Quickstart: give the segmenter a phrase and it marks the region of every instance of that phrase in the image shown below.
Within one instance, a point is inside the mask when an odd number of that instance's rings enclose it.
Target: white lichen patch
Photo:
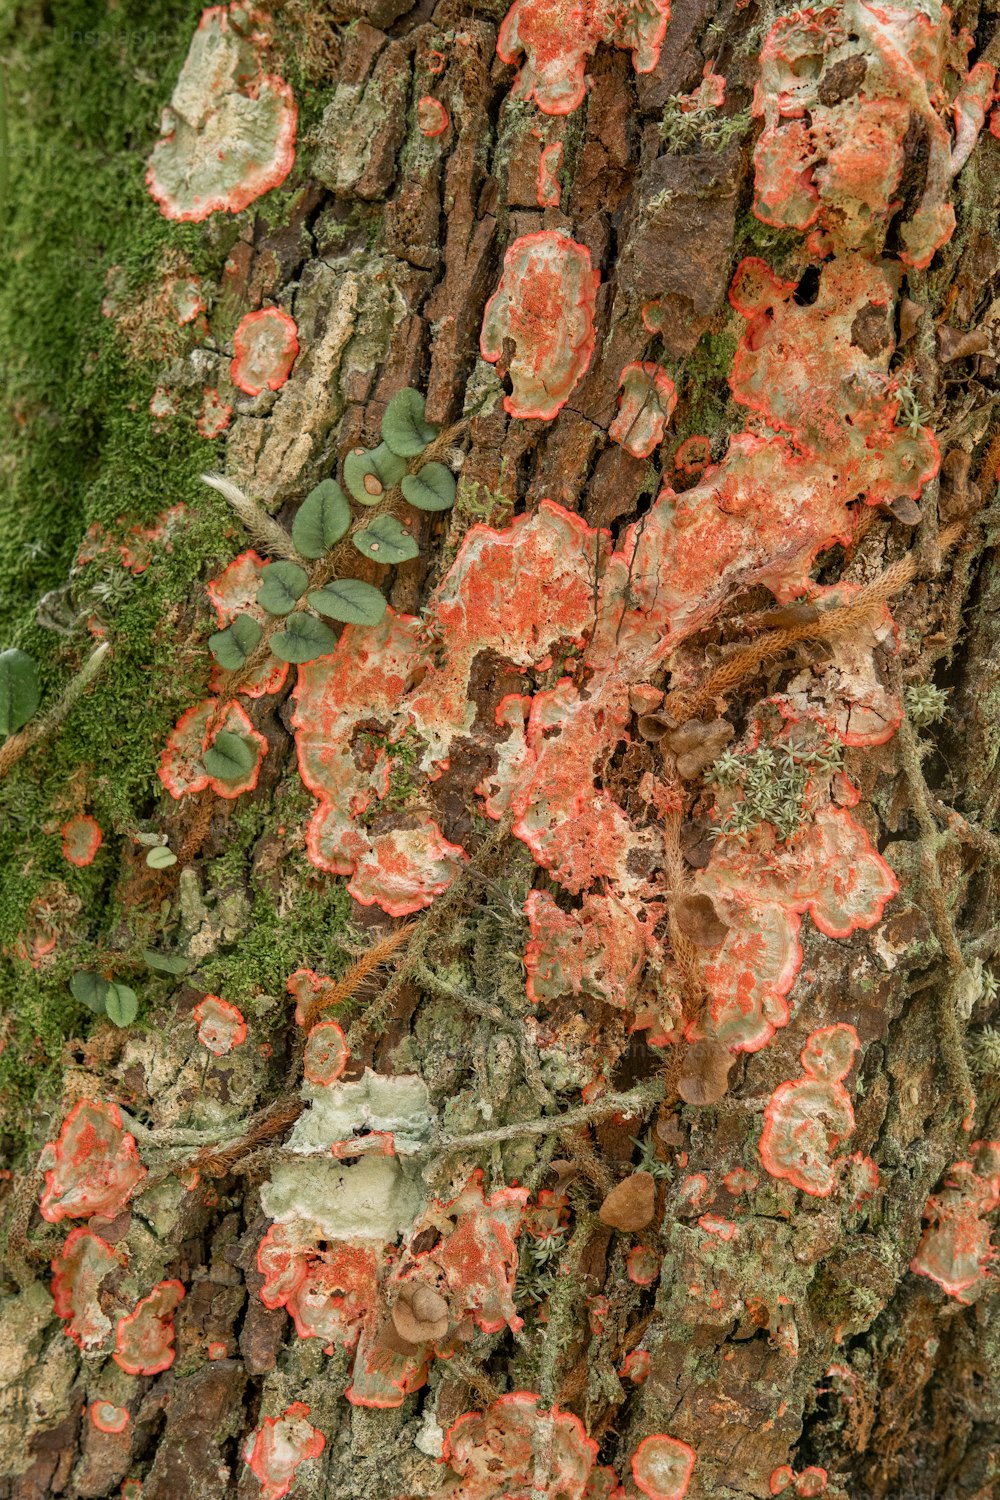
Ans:
[[[283,1224],[297,1221],[318,1225],[327,1239],[391,1241],[411,1225],[424,1206],[424,1194],[418,1176],[407,1172],[396,1157],[368,1156],[350,1165],[311,1156],[306,1159],[286,1161],[276,1166],[270,1182],[261,1188],[261,1207],[268,1217]]]
[[[351,1082],[339,1082],[328,1086],[305,1084],[302,1091],[310,1106],[299,1119],[289,1140],[289,1149],[304,1154],[329,1151],[334,1144],[348,1140],[360,1132],[392,1132],[396,1141],[396,1149],[404,1154],[408,1145],[425,1141],[429,1136],[433,1118],[426,1084],[418,1075],[384,1076],[367,1069],[362,1079]]]

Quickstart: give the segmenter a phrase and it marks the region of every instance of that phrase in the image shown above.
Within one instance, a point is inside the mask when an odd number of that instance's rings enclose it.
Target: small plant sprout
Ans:
[[[724,809],[716,830],[720,834],[745,840],[760,823],[771,823],[782,843],[792,839],[802,826],[806,813],[806,794],[809,781],[814,774],[833,770],[840,766],[842,754],[840,744],[835,742],[807,748],[793,747],[784,742],[772,746],[765,744],[743,755],[726,750],[704,775],[707,781],[727,791],[738,791],[741,795]]]
[[[115,1026],[124,1027],[132,1024],[138,1015],[139,1004],[137,995],[131,987],[115,980],[108,980],[104,999],[104,1013]]]
[[[633,1138],[633,1143],[640,1152],[636,1170],[662,1180],[670,1180],[673,1174],[670,1163],[658,1154],[656,1141],[651,1130],[641,1139]]]
[[[931,683],[910,684],[905,690],[904,699],[906,713],[911,722],[918,727],[928,727],[944,719],[948,710],[948,690],[939,688]]]
[[[156,870],[163,870],[171,867],[177,863],[177,855],[164,844],[152,847],[148,852],[146,858],[146,863],[149,868]]]
[[[234,701],[227,704],[218,724],[220,706],[219,699],[210,698],[196,705],[183,714],[169,737],[162,755],[158,774],[164,786],[175,799],[210,788],[220,797],[232,799],[255,787],[267,745],[265,737],[256,731],[243,707]]]
[[[0,735],[10,735],[17,732],[33,717],[40,703],[40,691],[37,666],[33,658],[19,649],[11,648],[0,652]]]
[[[345,537],[350,528],[351,520],[350,506],[339,484],[327,478],[312,490],[298,509],[292,527],[292,539],[298,552],[302,557],[313,560],[324,557],[330,548]]]

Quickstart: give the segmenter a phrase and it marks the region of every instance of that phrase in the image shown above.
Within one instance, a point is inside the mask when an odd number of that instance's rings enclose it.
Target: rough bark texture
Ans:
[[[109,1496],[141,1478],[143,1500],[252,1500],[261,1490],[241,1451],[263,1420],[302,1400],[326,1447],[297,1473],[292,1495],[368,1500],[449,1493],[440,1431],[512,1390],[574,1414],[633,1500],[631,1457],[649,1434],[668,1434],[696,1451],[688,1499],[767,1497],[782,1466],[825,1469],[828,1497],[984,1500],[1000,1487],[1000,1298],[988,1273],[960,1300],[911,1270],[926,1205],[975,1141],[1000,1138],[996,954],[1000,805],[1000,583],[996,555],[1000,143],[986,129],[950,189],[958,226],[923,270],[899,258],[928,174],[927,122],[914,107],[901,182],[883,228],[856,252],[885,271],[888,302],[865,301],[849,340],[908,393],[897,426],[935,431],[943,464],[918,497],[850,507],[852,534],[814,548],[813,582],[865,585],[891,574],[895,647],[878,600],[825,637],[791,601],[813,585],[779,588],[764,563],[739,569],[651,670],[623,679],[621,727],[567,764],[608,815],[630,819],[629,878],[660,894],[639,979],[625,998],[630,916],[614,907],[590,979],[554,981],[536,1005],[524,992],[529,892],[546,893],[558,920],[620,889],[601,868],[589,887],[537,866],[510,821],[485,817],[481,786],[504,774],[503,702],[577,676],[581,632],[567,627],[544,662],[489,648],[469,658],[475,715],[451,741],[446,774],[420,767],[420,736],[387,738],[394,693],[349,728],[358,776],[388,754],[385,789],[354,812],[371,840],[435,826],[468,856],[446,892],[392,916],[307,858],[306,827],[316,804],[297,771],[291,689],[240,700],[268,749],[252,791],[170,797],[155,773],[175,721],[209,692],[208,635],[219,627],[204,586],[250,545],[269,555],[266,516],[289,528],[303,497],[357,446],[375,447],[388,400],[404,386],[421,391],[459,488],[449,512],[406,511],[420,556],[392,570],[356,555],[345,571],[384,587],[397,615],[420,614],[478,522],[502,530],[550,500],[577,519],[593,588],[666,483],[682,494],[700,483],[675,462],[682,441],[701,436],[700,469],[756,420],[727,382],[748,323],[726,295],[742,258],[760,256],[808,310],[849,254],[755,217],[752,95],[775,12],[754,0],[677,0],[655,68],[638,75],[627,47],[594,46],[583,104],[561,117],[511,96],[514,72],[495,52],[503,0],[288,0],[274,8],[265,65],[290,83],[299,107],[297,162],[284,183],[239,214],[171,224],[145,191],[144,168],[200,13],[198,5],[28,1],[2,21],[5,92],[0,646],[18,645],[41,663],[44,713],[102,637],[111,651],[91,691],[0,780],[0,932],[5,1000],[0,1056],[4,1265],[0,1311],[0,1500]],[[346,1076],[420,1074],[429,1089],[433,1148],[417,1158],[427,1192],[445,1202],[481,1167],[487,1195],[517,1184],[548,1199],[554,1240],[521,1229],[514,1300],[524,1329],[468,1327],[420,1388],[389,1409],[346,1402],[352,1352],[297,1335],[286,1310],[261,1303],[262,1186],[281,1163],[298,1104],[303,1048],[286,982],[299,968],[348,980],[334,1010],[352,1052]],[[821,679],[846,638],[871,665],[871,704],[907,703],[898,732],[843,746],[841,767],[860,792],[845,876],[877,850],[900,883],[881,918],[833,938],[804,916],[789,1018],[760,1049],[727,1052],[698,1027],[719,914],[703,892],[719,815],[705,772],[731,742],[749,755],[758,705]],[[49,1268],[74,1224],[40,1218],[39,1151],[83,1097],[120,1105],[154,1183],[95,1231],[130,1257],[104,1304],[130,1308],[164,1278],[184,1283],[170,1369],[129,1376],[102,1347],[82,1357],[53,1309]],[[507,415],[509,345],[495,367],[479,356],[484,313],[514,241],[548,230],[570,235],[599,271],[593,358],[552,421]],[[766,1171],[759,1152],[767,1105],[817,1027],[854,1026],[860,1045],[845,1083],[855,1120],[842,1153],[875,1161],[879,1178],[808,1193]],[[233,331],[245,313],[272,304],[294,315],[301,351],[286,385],[251,398],[230,384]],[[609,437],[625,366],[656,360],[678,391],[664,437],[639,458]],[[123,1029],[88,1014],[69,989],[81,970],[116,979],[139,993],[139,1020]],[[219,1058],[197,1042],[193,1011],[207,993],[241,1008],[249,1041]],[[87,813],[104,834],[92,864],[66,862],[59,829]],[[266,511],[249,528],[197,476],[219,468]],[[993,58],[994,10],[958,5],[978,57]],[[685,766],[678,725],[722,720],[708,755]],[[559,205],[538,206],[541,151],[562,144]],[[724,104],[682,111],[709,63],[727,81]],[[234,410],[219,439],[198,432],[206,387]],[[87,1411],[97,1398],[129,1409],[123,1433],[99,1432]],[[171,288],[196,276],[205,310],[179,324]],[[350,967],[405,919],[413,926],[381,965]],[[416,101],[429,94],[446,106],[448,129],[422,134]],[[786,632],[727,678],[722,668],[767,631]],[[562,577],[542,554],[538,618]],[[795,356],[786,352],[763,374],[765,404]],[[628,1255],[647,1248],[653,1279],[629,1278]],[[179,859],[158,872],[145,856],[162,839]],[[756,491],[761,514],[782,482],[778,469]],[[826,87],[831,105],[856,88],[847,72]],[[145,949],[175,956],[178,973],[149,967]],[[623,1373],[634,1350],[649,1354],[644,1380]],[[633,1105],[601,1110],[601,1097],[639,1090]]]

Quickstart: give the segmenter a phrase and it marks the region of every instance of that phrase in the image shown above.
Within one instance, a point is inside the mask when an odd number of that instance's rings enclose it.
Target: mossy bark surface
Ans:
[[[909,556],[911,576],[890,600],[900,652],[881,664],[897,689],[945,689],[943,715],[915,712],[885,744],[844,749],[843,768],[861,793],[854,815],[901,885],[880,922],[833,939],[805,919],[790,1018],[763,1050],[741,1052],[712,1103],[685,1103],[677,1086],[687,1042],[657,1047],[599,992],[562,995],[547,1019],[580,1049],[541,1049],[524,966],[530,892],[559,890],[502,818],[485,817],[481,789],[503,757],[480,734],[511,696],[554,688],[578,649],[568,640],[540,673],[484,651],[471,672],[475,717],[443,777],[427,775],[416,728],[395,738],[383,793],[356,814],[367,835],[408,832],[429,818],[468,856],[449,892],[407,917],[413,933],[366,974],[351,965],[403,924],[309,861],[305,832],[315,805],[295,758],[292,688],[242,702],[268,749],[252,792],[171,798],[156,773],[173,725],[208,692],[215,615],[205,585],[258,539],[199,474],[221,469],[282,526],[353,448],[376,446],[387,401],[405,385],[421,391],[459,478],[454,509],[416,514],[419,557],[392,569],[355,558],[356,575],[383,587],[397,615],[419,615],[477,523],[502,530],[549,500],[618,543],[668,482],[681,495],[698,482],[674,461],[695,436],[717,464],[748,417],[727,383],[746,323],[726,297],[738,262],[757,255],[808,304],[817,293],[803,236],[755,217],[751,99],[772,11],[752,1],[679,0],[655,70],[638,76],[625,49],[596,47],[583,106],[559,120],[510,95],[514,72],[495,55],[501,0],[284,0],[271,17],[268,64],[291,84],[299,107],[297,160],[286,182],[240,214],[172,224],[146,191],[145,166],[201,11],[197,4],[26,0],[0,18],[4,127],[0,261],[0,648],[16,645],[38,660],[45,711],[104,639],[108,661],[62,722],[0,781],[0,1145],[5,1161],[0,1299],[0,1500],[111,1496],[141,1478],[143,1500],[252,1500],[260,1491],[241,1450],[262,1419],[304,1400],[326,1446],[297,1476],[292,1496],[377,1500],[446,1494],[439,1435],[462,1415],[520,1389],[576,1415],[633,1500],[630,1456],[649,1433],[675,1434],[698,1451],[688,1500],[765,1498],[778,1468],[822,1466],[836,1500],[985,1500],[1000,1489],[1000,1299],[988,1277],[967,1306],[911,1272],[925,1205],[975,1139],[1000,1139],[997,904],[1000,855],[1000,578],[996,558],[1000,309],[1000,142],[986,130],[952,189],[958,227],[926,270],[906,271],[893,247],[895,361],[946,462],[914,518],[905,505],[873,507],[849,547],[834,542],[814,561],[814,580],[864,586]],[[349,1353],[297,1335],[286,1312],[262,1304],[256,1254],[269,1223],[260,1201],[296,1117],[303,1045],[286,984],[301,969],[354,980],[335,1013],[352,1052],[348,1076],[420,1074],[441,1136],[495,1135],[432,1163],[424,1186],[444,1200],[477,1168],[488,1190],[566,1188],[556,1246],[522,1233],[514,1298],[524,1330],[474,1331],[454,1358],[432,1360],[426,1385],[389,1410],[348,1403]],[[130,1251],[125,1285],[134,1302],[164,1277],[184,1282],[172,1368],[154,1377],[129,1377],[105,1354],[82,1358],[53,1310],[49,1269],[67,1229],[40,1218],[38,1153],[79,1098],[114,1100],[136,1123],[155,1184],[103,1234]],[[599,271],[594,357],[552,422],[508,416],[503,374],[479,356],[484,311],[514,240],[546,231],[569,234]],[[877,1164],[879,1190],[862,1202],[798,1192],[764,1172],[758,1151],[766,1106],[818,1026],[856,1028],[850,1151]],[[652,684],[691,692],[744,640],[775,625],[773,593],[758,582],[732,591]],[[302,352],[282,389],[251,398],[231,388],[232,333],[245,313],[270,304],[294,315]],[[679,393],[663,442],[644,458],[609,440],[624,365],[656,360]],[[759,704],[826,660],[827,644],[803,636],[698,713],[743,733]],[[594,775],[635,816],[665,753],[639,730],[641,701]],[[639,1238],[598,1216],[610,1188],[640,1169],[655,1174],[656,1222]],[[139,994],[139,1019],[124,1029],[90,1014],[70,989],[81,970],[113,978]],[[206,994],[223,996],[248,1022],[249,1041],[221,1058],[197,1044],[194,1009]],[[684,789],[684,880],[704,866],[713,834],[704,780]],[[630,1112],[591,1111],[576,1066],[607,1040],[615,1059],[605,1089],[641,1100]],[[677,100],[699,88],[708,61],[726,78],[726,102],[693,133]],[[59,830],[87,814],[103,832],[92,863],[68,863]],[[386,749],[384,721],[357,722],[350,753],[366,773]],[[559,206],[539,206],[540,152],[559,141]],[[97,1398],[129,1407],[125,1432],[99,1433],[87,1410]],[[993,44],[994,11],[958,6],[981,54]],[[194,279],[206,309],[179,324],[171,289]],[[431,93],[449,112],[446,132],[422,133],[416,104]],[[204,437],[206,389],[234,408],[220,437]],[[642,1242],[660,1269],[648,1285],[628,1275],[629,1253]],[[925,162],[915,129],[905,187],[912,203]],[[650,1356],[643,1381],[622,1373],[638,1348]],[[166,869],[146,863],[158,843],[178,855]],[[962,523],[951,549],[938,546],[949,515]],[[200,1150],[200,1181],[176,1177]]]

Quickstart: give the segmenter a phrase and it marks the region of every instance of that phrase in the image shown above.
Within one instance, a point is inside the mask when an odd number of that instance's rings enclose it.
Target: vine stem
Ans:
[[[9,737],[0,749],[0,781],[4,778],[29,750],[49,737],[63,722],[77,701],[93,684],[102,668],[110,650],[110,644],[104,641],[95,649],[76,675],[68,683],[60,697],[50,710],[24,729]]]

